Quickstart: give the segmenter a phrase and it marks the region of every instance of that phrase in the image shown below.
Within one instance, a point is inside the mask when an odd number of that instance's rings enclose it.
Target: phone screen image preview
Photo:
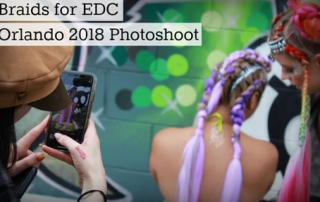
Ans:
[[[61,77],[64,82],[67,91],[70,99],[70,103],[65,109],[58,111],[52,112],[48,133],[47,141],[47,145],[53,148],[62,149],[67,149],[58,143],[54,136],[55,133],[60,133],[68,136],[81,144],[85,129],[86,118],[89,108],[93,80],[91,76],[83,75],[83,76],[67,73],[63,73]]]

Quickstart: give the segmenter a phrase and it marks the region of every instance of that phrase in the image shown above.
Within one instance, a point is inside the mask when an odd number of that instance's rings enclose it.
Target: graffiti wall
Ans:
[[[214,65],[235,50],[250,47],[266,55],[270,54],[266,41],[270,24],[275,14],[283,9],[285,1],[264,0],[260,1],[242,0],[227,1],[195,0],[125,0],[126,15],[124,20],[134,22],[201,22],[203,27],[203,45],[199,47],[185,47],[181,46],[159,47],[76,47],[74,56],[69,65],[69,69],[95,73],[98,79],[96,95],[91,118],[95,121],[101,142],[103,159],[106,170],[106,178],[108,182],[108,201],[135,202],[162,202],[163,199],[149,172],[149,157],[152,138],[161,129],[172,126],[182,127],[192,125],[196,111],[196,105],[200,101],[204,84],[203,79],[209,76]],[[269,84],[258,109],[251,119],[243,124],[243,131],[257,138],[270,141],[277,147],[280,155],[277,177],[269,193],[265,196],[266,200],[272,199],[280,188],[287,163],[294,147],[299,124],[299,111],[300,101],[298,92],[286,82],[280,80],[281,74],[279,65],[275,64],[273,70],[269,75]],[[70,167],[49,157],[43,163],[35,180],[29,189],[28,193],[76,199],[80,191],[75,171]],[[39,151],[38,144],[44,140],[42,135],[33,146],[32,150]]]

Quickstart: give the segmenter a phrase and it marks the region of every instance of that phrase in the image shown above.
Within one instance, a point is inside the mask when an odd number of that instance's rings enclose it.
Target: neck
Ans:
[[[228,124],[232,124],[230,113],[230,109],[231,110],[229,107],[221,105],[220,104],[212,114],[217,113],[219,113],[223,118],[223,123]],[[215,117],[212,117],[208,119],[208,121],[212,121],[216,119]]]

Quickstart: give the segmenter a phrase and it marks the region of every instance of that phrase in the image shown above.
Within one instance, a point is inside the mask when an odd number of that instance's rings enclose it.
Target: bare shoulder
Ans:
[[[160,131],[155,135],[152,141],[151,151],[149,163],[150,164],[150,168],[153,178],[157,181],[157,169],[167,163],[175,161],[181,157],[183,148],[188,140],[191,136],[192,132],[192,128],[190,127],[188,128],[167,128]]]
[[[260,157],[266,160],[270,163],[272,163],[276,165],[278,162],[278,152],[276,147],[275,146],[275,145],[268,141],[261,140],[254,138],[251,137],[245,134],[244,135],[244,136],[246,140],[245,147],[254,152],[257,156],[258,157]]]
[[[278,163],[278,152],[275,146],[270,142],[253,138],[246,135],[245,134],[243,140],[247,140],[243,142],[244,144],[242,147],[243,149],[246,153],[246,160],[248,167],[249,172],[250,172],[257,177],[254,177],[258,180],[263,180],[271,186],[275,177],[277,167]],[[262,176],[261,173],[265,173]]]
[[[192,134],[192,127],[180,128],[176,128],[170,127],[172,128],[166,128],[158,132],[154,137],[152,141],[152,150],[156,150],[160,147],[163,152],[166,149],[171,149],[169,148],[175,147],[183,143],[190,138],[190,134]]]
[[[255,140],[258,141],[261,146],[263,149],[261,150],[261,154],[266,157],[269,161],[269,163],[275,167],[278,163],[278,158],[279,156],[278,151],[274,144],[271,143],[271,142],[260,140]]]

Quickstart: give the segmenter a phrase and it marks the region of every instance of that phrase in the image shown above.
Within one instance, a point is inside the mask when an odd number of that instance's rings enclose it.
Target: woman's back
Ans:
[[[241,134],[241,146],[242,150],[241,159],[243,178],[243,184],[240,202],[256,202],[263,197],[271,186],[274,180],[278,159],[278,154],[276,149],[271,143],[254,139],[244,134]],[[182,154],[185,146],[190,138],[194,135],[195,127],[188,127],[186,128],[170,128],[162,130],[155,136],[152,147],[152,155],[150,161],[151,172],[156,180],[163,195],[167,202],[176,202],[176,188]],[[204,167],[199,202],[219,202],[221,196],[223,185],[228,167],[232,159],[234,150],[231,142],[232,126],[228,124],[223,124],[223,134],[222,139],[217,139],[213,142],[211,135],[215,127],[212,120],[205,123],[203,136],[205,147]]]
[[[204,92],[198,107],[198,112],[195,120],[194,127],[175,129],[166,129],[157,134],[153,142],[150,162],[153,175],[158,182],[161,190],[167,201],[172,202],[206,202],[210,201],[223,202],[255,202],[262,198],[272,184],[276,173],[277,157],[277,151],[272,144],[253,139],[240,132],[242,123],[250,117],[258,107],[262,94],[267,84],[267,74],[271,69],[271,60],[250,49],[232,52],[228,57],[213,70],[211,75],[205,82]]]

